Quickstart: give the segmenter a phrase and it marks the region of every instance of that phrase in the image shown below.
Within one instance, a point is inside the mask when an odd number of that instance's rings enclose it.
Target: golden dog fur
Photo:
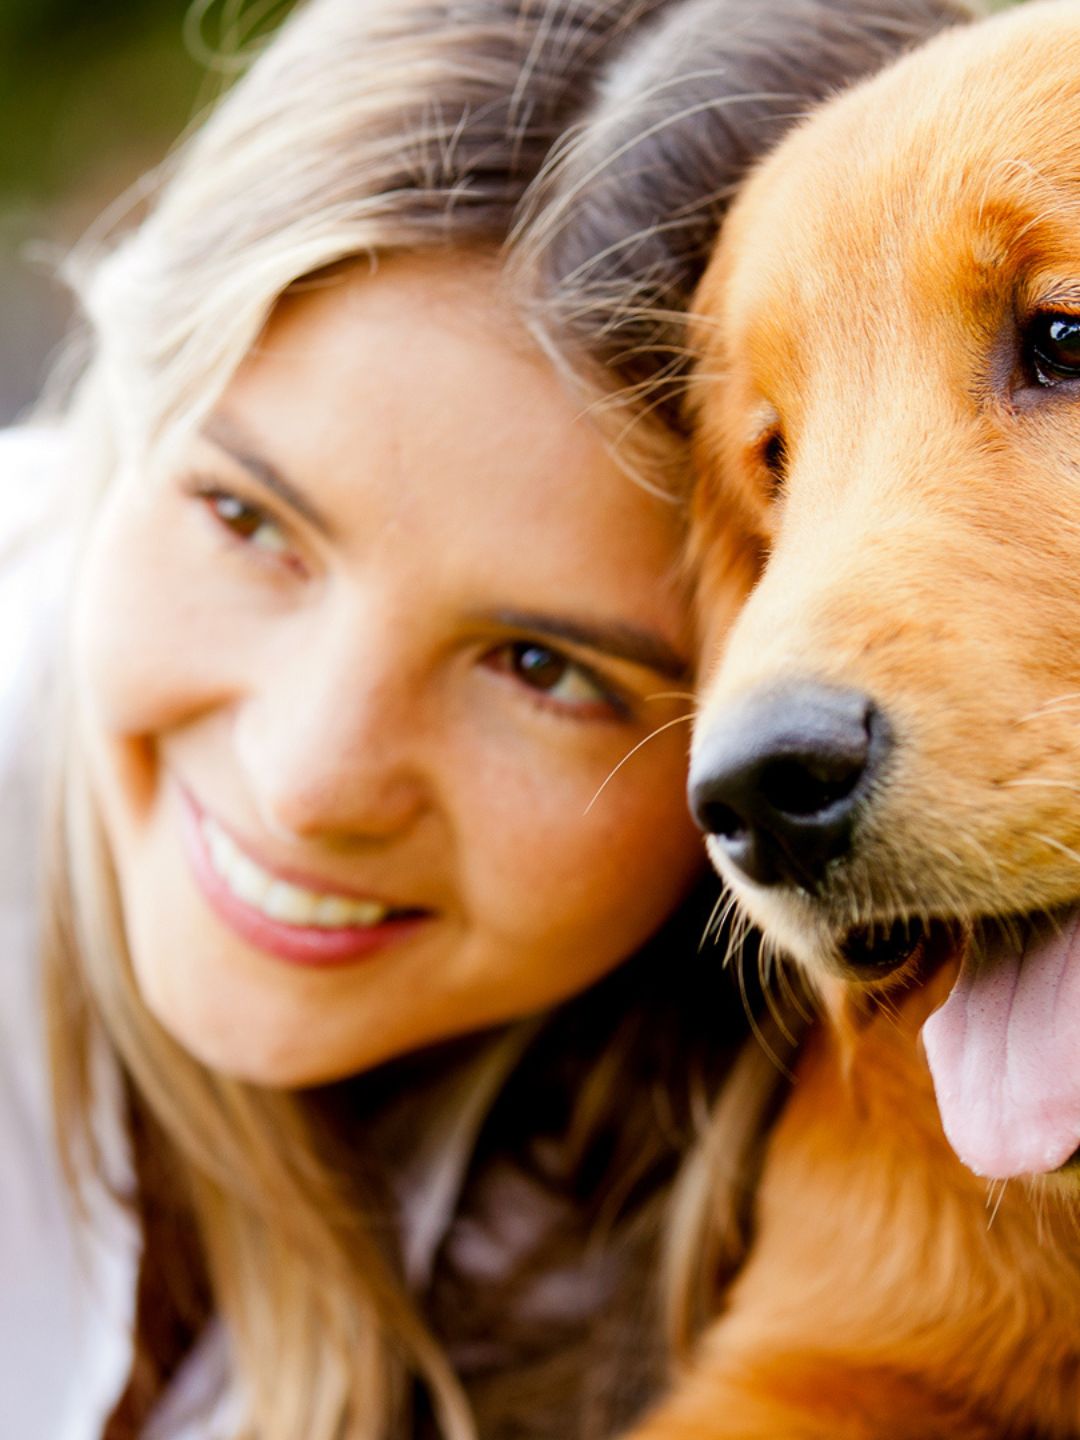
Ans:
[[[1033,373],[1028,336],[1041,315],[1080,315],[1080,4],[1048,0],[941,37],[819,110],[755,173],[734,209],[698,297],[700,363],[694,402],[700,482],[697,523],[705,627],[712,656],[697,737],[743,695],[792,675],[865,691],[889,718],[895,744],[888,773],[860,816],[856,853],[818,892],[751,885],[722,864],[745,913],[816,982],[833,1018],[813,1035],[768,1146],[750,1257],[690,1372],[634,1440],[960,1440],[1080,1436],[1080,1187],[1074,1170],[990,1186],[960,1163],[944,1136],[919,1031],[947,994],[966,940],[930,965],[913,961],[884,992],[854,978],[839,941],[854,926],[909,917],[948,922],[963,937],[985,917],[1019,917],[1077,903],[1080,883],[1080,378]],[[752,554],[762,570],[733,631],[708,635],[710,603]]]

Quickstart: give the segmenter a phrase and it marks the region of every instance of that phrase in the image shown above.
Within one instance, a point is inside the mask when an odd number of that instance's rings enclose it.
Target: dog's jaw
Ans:
[[[842,971],[835,962],[836,948],[832,933],[810,898],[792,890],[767,892],[743,880],[729,863],[714,837],[707,837],[706,847],[710,860],[736,902],[743,917],[760,930],[766,943],[801,966],[811,975],[820,972],[842,975]]]

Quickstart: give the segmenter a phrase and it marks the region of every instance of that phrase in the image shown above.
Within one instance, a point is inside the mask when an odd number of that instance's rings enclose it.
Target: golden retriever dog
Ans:
[[[733,210],[697,298],[699,362],[693,401],[699,480],[696,527],[709,655],[692,761],[691,800],[740,910],[812,980],[828,1015],[801,1055],[790,1096],[767,1143],[752,1250],[690,1373],[634,1440],[988,1440],[1080,1437],[1080,783],[1080,4],[1048,0],[945,34],[817,111],[756,171]],[[759,561],[749,599],[731,631],[708,635],[710,589],[726,586],[750,553]]]

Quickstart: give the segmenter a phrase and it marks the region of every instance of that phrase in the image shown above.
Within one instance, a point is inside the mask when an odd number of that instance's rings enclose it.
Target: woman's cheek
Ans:
[[[704,849],[685,802],[686,755],[683,743],[666,749],[660,740],[657,752],[635,770],[633,759],[600,788],[624,751],[614,753],[608,765],[576,767],[568,757],[551,756],[544,764],[525,764],[501,776],[489,770],[485,805],[474,803],[483,796],[473,794],[471,833],[463,845],[472,882],[467,889],[506,935],[530,947],[543,943],[554,949],[587,947],[620,959],[645,940],[663,921],[704,869]]]
[[[239,653],[236,619],[218,594],[216,578],[194,569],[183,537],[157,515],[154,502],[122,492],[106,501],[90,538],[76,584],[71,641],[78,674],[100,725],[114,735],[153,735],[183,723],[225,693],[232,682],[222,658]]]
[[[700,835],[690,816],[685,799],[686,759],[680,751],[669,766],[660,765],[636,778],[626,775],[624,788],[609,796],[608,792],[618,785],[621,771],[597,800],[591,814],[597,814],[597,828],[589,843],[590,854],[596,858],[594,884],[583,897],[583,906],[598,913],[601,927],[622,934],[625,950],[636,948],[665,920],[703,870],[706,858]]]

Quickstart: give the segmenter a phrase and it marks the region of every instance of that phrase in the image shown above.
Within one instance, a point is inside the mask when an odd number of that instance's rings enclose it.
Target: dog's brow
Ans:
[[[1063,279],[1059,282],[1037,290],[1029,297],[1032,304],[1044,310],[1056,307],[1072,311],[1080,308],[1080,281]]]

